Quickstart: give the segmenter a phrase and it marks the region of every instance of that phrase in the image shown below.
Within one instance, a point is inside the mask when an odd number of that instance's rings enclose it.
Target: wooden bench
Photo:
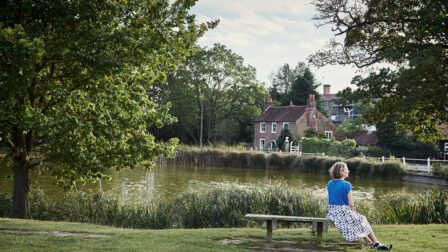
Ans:
[[[325,218],[307,217],[287,216],[273,215],[251,214],[246,214],[245,217],[251,219],[261,220],[266,221],[267,236],[267,240],[270,241],[272,240],[273,221],[296,222],[309,223],[313,223],[316,227],[316,232],[318,241],[320,242],[322,238],[322,234],[324,229],[324,224],[328,225],[331,221]]]

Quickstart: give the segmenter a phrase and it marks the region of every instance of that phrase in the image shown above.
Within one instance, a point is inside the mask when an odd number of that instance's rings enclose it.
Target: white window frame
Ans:
[[[444,152],[448,152],[448,142],[445,142],[444,145]]]
[[[259,140],[259,150],[262,151],[264,150],[265,140],[266,139],[262,138]],[[263,141],[263,145],[262,143]]]
[[[333,131],[325,131],[325,138],[328,139],[332,139],[333,137]]]
[[[266,133],[266,122],[261,122],[260,125],[260,133]]]
[[[276,122],[272,122],[271,127],[271,133],[277,133],[277,123]],[[275,129],[274,127],[275,125]]]
[[[288,126],[286,128],[290,129],[289,128],[289,123],[288,122],[284,122],[283,125],[283,129],[285,129],[285,124],[286,125]]]

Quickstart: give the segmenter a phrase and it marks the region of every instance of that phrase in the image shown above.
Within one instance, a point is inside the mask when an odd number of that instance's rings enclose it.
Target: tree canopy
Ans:
[[[172,114],[178,118],[178,122],[163,130],[162,135],[169,133],[177,135],[183,142],[199,144],[200,139],[201,109],[203,116],[203,143],[215,143],[219,142],[232,143],[243,141],[248,142],[252,141],[254,119],[261,114],[266,96],[266,89],[256,81],[256,72],[254,67],[245,64],[243,58],[224,46],[216,43],[213,47],[206,48],[197,47],[195,51],[168,79],[167,87],[160,91],[163,103],[170,103],[172,107]]]
[[[289,105],[290,102],[296,105],[306,105],[310,94],[314,94],[317,102],[317,108],[322,112],[320,95],[317,90],[320,85],[315,78],[309,67],[303,62],[299,62],[295,68],[292,70],[288,64],[281,66],[276,73],[272,74],[272,86],[269,91],[273,100],[279,102],[283,106]]]
[[[70,187],[74,182],[103,177],[106,169],[118,169],[137,166],[152,167],[154,158],[161,154],[169,155],[177,140],[173,139],[166,143],[159,143],[147,129],[152,126],[160,127],[173,121],[166,106],[157,105],[146,93],[153,84],[164,79],[167,71],[172,70],[186,57],[197,39],[209,27],[216,23],[197,25],[193,16],[187,13],[195,1],[148,0],[144,1],[64,1],[44,0],[39,2],[29,1],[0,1],[0,125],[3,142],[8,145],[14,173],[14,184],[12,216],[23,217],[27,215],[27,196],[29,189],[28,178],[30,170],[45,167],[48,162],[52,163],[48,168],[58,181]]]
[[[373,123],[385,121],[388,116],[393,115],[398,126],[403,129],[410,129],[417,138],[424,141],[435,141],[441,136],[436,126],[448,122],[448,35],[447,2],[443,0],[418,1],[414,0],[393,1],[381,0],[370,1],[322,0],[315,0],[314,4],[318,12],[315,18],[320,26],[325,25],[331,25],[335,36],[342,36],[343,40],[332,39],[328,46],[310,57],[310,61],[317,66],[322,66],[330,64],[354,65],[360,68],[366,68],[371,71],[367,77],[356,76],[351,82],[357,86],[356,90],[347,89],[344,93],[352,95],[351,100],[359,100],[364,103],[374,102],[374,109],[367,113],[363,112],[366,119]]]

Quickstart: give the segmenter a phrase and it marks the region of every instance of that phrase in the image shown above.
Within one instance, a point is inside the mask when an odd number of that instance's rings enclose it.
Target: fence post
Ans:
[[[403,166],[404,165],[406,165],[405,157],[402,157]]]
[[[386,162],[385,161],[385,157],[383,155],[381,158],[382,163]]]
[[[428,174],[431,170],[431,162],[430,158],[427,158],[427,162]]]

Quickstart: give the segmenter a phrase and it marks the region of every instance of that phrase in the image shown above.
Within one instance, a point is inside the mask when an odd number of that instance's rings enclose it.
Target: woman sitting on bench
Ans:
[[[361,238],[363,238],[368,245],[378,250],[392,250],[392,244],[381,244],[376,238],[370,225],[365,216],[362,215],[355,211],[355,208],[352,196],[352,187],[350,183],[344,180],[349,177],[349,171],[345,162],[337,162],[330,168],[329,172],[333,179],[329,181],[327,186],[328,192],[328,211],[327,218],[331,220],[347,241],[355,241]]]

